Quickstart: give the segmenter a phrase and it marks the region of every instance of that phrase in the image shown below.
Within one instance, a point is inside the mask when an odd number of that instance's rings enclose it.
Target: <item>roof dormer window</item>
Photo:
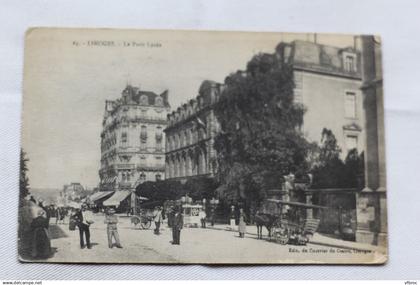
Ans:
[[[143,105],[148,105],[148,97],[146,95],[142,95],[140,98],[140,104]]]
[[[163,99],[161,97],[157,97],[155,101],[156,106],[162,106],[163,104]]]
[[[352,53],[344,52],[343,55],[343,66],[345,71],[350,72],[356,72],[357,70],[356,59],[356,54]]]

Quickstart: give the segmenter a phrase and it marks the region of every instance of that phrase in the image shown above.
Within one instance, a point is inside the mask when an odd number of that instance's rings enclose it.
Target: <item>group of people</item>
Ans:
[[[52,253],[51,246],[49,229],[50,211],[49,213],[50,207],[44,205],[43,199],[36,201],[34,197],[27,195],[23,201],[21,201],[19,227],[19,235],[21,254],[23,257],[26,251],[29,251],[31,257],[35,259],[38,258],[46,258],[50,257]]]
[[[80,247],[90,249],[92,248],[90,237],[90,227],[94,222],[92,214],[85,203],[83,204],[80,209],[75,212],[70,218],[69,229],[74,230],[78,227],[80,242]],[[118,217],[115,213],[115,208],[109,208],[105,210],[105,217],[104,222],[107,226],[108,247],[111,248],[115,247],[118,248],[123,248],[120,239],[118,231]],[[172,244],[176,245],[180,245],[180,236],[183,225],[183,217],[180,207],[175,207],[168,216],[170,220],[169,224],[172,228]],[[160,227],[163,221],[163,216],[164,218],[162,207],[156,207],[153,212],[153,218],[155,225],[154,234],[159,235],[160,233]]]
[[[34,258],[48,258],[51,254],[51,246],[49,228],[51,218],[56,218],[55,223],[64,222],[64,218],[69,214],[69,229],[73,231],[77,228],[79,232],[80,243],[80,247],[90,249],[92,248],[90,228],[94,221],[92,212],[88,208],[87,204],[82,204],[80,209],[76,209],[69,213],[68,209],[60,207],[48,206],[44,206],[43,200],[36,201],[32,196],[30,199],[26,199],[22,209],[20,226],[24,227],[23,234],[30,237],[31,245],[31,256]],[[172,230],[172,245],[179,245],[181,240],[181,231],[184,225],[184,220],[181,206],[177,205],[165,213],[162,207],[158,206],[153,211],[153,220],[155,225],[154,234],[159,235],[161,226],[167,216],[169,226]],[[104,222],[106,225],[109,248],[123,248],[120,239],[118,231],[118,217],[115,212],[115,208],[107,208],[105,212]],[[239,218],[238,231],[241,238],[245,237],[247,218],[242,208],[239,212]],[[205,211],[201,210],[199,216],[202,228],[206,228],[206,221],[207,219]],[[215,219],[211,219],[212,226]]]

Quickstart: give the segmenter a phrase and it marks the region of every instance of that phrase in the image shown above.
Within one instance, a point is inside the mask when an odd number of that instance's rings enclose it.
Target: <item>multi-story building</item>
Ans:
[[[280,43],[276,49],[276,54],[283,62],[292,64],[293,68],[295,85],[294,98],[297,103],[302,103],[306,108],[302,130],[309,141],[320,141],[323,127],[332,130],[342,151],[342,159],[346,156],[348,151],[354,148],[358,149],[359,153],[365,149],[365,143],[363,97],[360,88],[362,84],[361,73],[361,58],[360,51],[354,47],[340,48],[304,41],[295,41],[291,43]]]
[[[89,192],[89,191],[86,187],[86,189],[78,182],[71,182],[71,183],[67,185],[67,184],[63,186],[63,190],[59,192],[59,196],[56,199],[56,201],[57,205],[64,206],[68,206],[70,202],[75,202],[79,203],[80,202],[86,197]]]
[[[171,179],[175,178],[180,179],[184,179],[188,177],[201,175],[206,176],[212,176],[216,169],[216,154],[213,147],[214,139],[219,130],[219,126],[213,111],[213,106],[217,101],[222,91],[223,85],[212,81],[204,81],[199,88],[199,94],[196,98],[181,106],[167,116],[168,127],[165,129],[166,137],[166,178]]]
[[[129,190],[133,191],[141,182],[164,179],[165,173],[165,136],[163,131],[166,126],[166,115],[170,108],[168,101],[168,92],[166,91],[159,95],[153,92],[140,90],[139,88],[128,85],[122,92],[122,97],[113,101],[106,101],[103,122],[103,129],[101,133],[101,167],[99,171],[101,191]]]
[[[296,41],[289,43],[280,43],[277,47],[275,53],[281,61],[292,64],[295,83],[294,96],[296,103],[302,103],[306,108],[302,130],[309,141],[320,142],[323,128],[332,130],[342,151],[342,159],[346,156],[348,151],[354,148],[358,149],[359,153],[364,150],[365,144],[363,100],[360,88],[362,83],[361,78],[361,65],[360,52],[353,47],[340,48],[304,41]],[[175,111],[168,115],[168,126],[166,130],[166,178],[182,178],[199,175],[213,175],[216,169],[216,154],[213,148],[214,137],[220,129],[212,108],[223,90],[223,85],[210,81],[204,81],[199,90],[199,94],[196,98],[181,106]]]

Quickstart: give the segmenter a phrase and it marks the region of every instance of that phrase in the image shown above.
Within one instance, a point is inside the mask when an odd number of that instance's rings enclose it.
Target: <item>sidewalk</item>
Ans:
[[[349,241],[346,241],[325,236],[316,232],[313,237],[309,240],[309,244],[312,244],[338,248],[362,251],[371,251],[383,253],[387,253],[387,249],[385,248],[372,245]],[[212,226],[208,224],[207,228],[218,230],[237,232],[237,226],[235,229],[231,229],[230,225],[224,224],[219,224]],[[247,228],[246,234],[248,235],[257,236],[257,230],[255,225],[247,225],[246,230]],[[263,239],[267,238],[268,234],[267,230],[264,226],[262,234],[263,234]]]

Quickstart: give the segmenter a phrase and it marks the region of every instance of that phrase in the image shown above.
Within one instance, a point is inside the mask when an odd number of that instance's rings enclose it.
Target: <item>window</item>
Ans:
[[[190,145],[191,144],[190,135],[190,131],[188,130],[185,131],[186,145]]]
[[[140,104],[143,105],[148,105],[148,97],[146,95],[142,95],[140,98]]]
[[[157,97],[155,102],[157,106],[162,106],[163,105],[163,101],[161,97]]]
[[[155,179],[156,177],[156,181],[160,181],[161,179],[161,174],[157,173],[159,174],[156,174]]]
[[[127,146],[128,142],[128,137],[126,132],[123,132],[121,135],[121,142],[122,146]]]
[[[163,137],[162,132],[162,127],[158,126],[156,129],[155,140],[156,138],[156,148],[160,150],[162,149],[162,141]]]
[[[182,133],[178,135],[178,145],[179,147],[183,147],[184,145],[184,140],[183,135]]]
[[[344,57],[344,69],[349,72],[355,72],[356,70],[355,59],[355,55],[347,54],[345,54]]]
[[[356,94],[353,92],[346,92],[345,99],[345,116],[349,118],[356,118]]]
[[[348,152],[353,149],[358,148],[358,137],[355,135],[347,135],[346,138],[346,144],[347,152]]]
[[[139,179],[141,183],[145,181],[146,180],[146,176],[144,172],[143,171],[140,175],[140,178]]]

